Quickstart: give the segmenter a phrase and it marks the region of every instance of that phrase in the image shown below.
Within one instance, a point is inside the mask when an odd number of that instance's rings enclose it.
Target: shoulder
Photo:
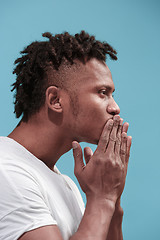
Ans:
[[[7,240],[17,239],[24,233],[43,226],[57,224],[57,223],[53,218],[47,205],[45,201],[43,193],[41,190],[40,184],[37,179],[34,175],[31,167],[14,160],[14,163],[7,161],[3,164],[1,164],[0,173],[0,180],[1,184],[0,193],[1,198],[0,199],[0,239],[9,239]],[[7,226],[11,226],[9,230]],[[9,161],[13,160],[11,157]],[[5,230],[7,227],[7,233]]]

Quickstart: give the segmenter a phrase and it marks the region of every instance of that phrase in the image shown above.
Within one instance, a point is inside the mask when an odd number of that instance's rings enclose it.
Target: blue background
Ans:
[[[110,43],[113,47],[117,49],[119,61],[115,62],[109,61],[107,63],[112,72],[114,82],[116,87],[115,98],[121,109],[121,116],[130,123],[129,134],[133,136],[133,141],[126,185],[122,199],[122,204],[124,211],[123,230],[125,239],[133,240],[137,239],[154,240],[160,239],[160,205],[160,186],[160,159],[159,154],[160,144],[159,139],[160,129],[159,125],[160,113],[159,100],[160,78],[160,1],[152,0],[101,0],[97,1],[89,0],[83,0],[79,1],[73,0],[29,0],[25,1],[21,0],[6,0],[0,3],[0,70],[1,74],[0,83],[0,107],[1,111],[0,124],[0,135],[5,136],[15,127],[18,122],[13,113],[13,95],[10,91],[10,85],[16,80],[12,73],[14,60],[21,55],[18,54],[25,46],[36,40],[42,40],[41,33],[48,31],[52,32],[53,34],[68,31],[73,34],[83,29],[96,36],[97,40],[104,40]],[[74,163],[71,151],[62,157],[57,165],[60,171],[68,175],[76,181],[73,172]],[[97,146],[82,143],[82,147],[87,146],[91,146],[94,151]],[[86,201],[83,192],[82,194],[84,201]]]

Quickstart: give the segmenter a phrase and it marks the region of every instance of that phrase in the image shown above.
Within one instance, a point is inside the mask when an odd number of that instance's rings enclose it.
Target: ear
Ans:
[[[47,88],[46,93],[46,102],[48,106],[48,108],[49,108],[53,111],[58,112],[56,113],[61,113],[62,111],[62,107],[60,101],[60,89],[59,89],[55,86],[51,86]]]

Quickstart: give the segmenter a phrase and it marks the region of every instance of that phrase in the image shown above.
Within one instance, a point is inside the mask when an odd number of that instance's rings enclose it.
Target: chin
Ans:
[[[80,142],[86,142],[92,144],[98,145],[102,130],[98,131],[100,132],[94,132],[94,136],[93,134],[89,134],[89,132],[82,137],[80,139],[80,136],[77,140]]]

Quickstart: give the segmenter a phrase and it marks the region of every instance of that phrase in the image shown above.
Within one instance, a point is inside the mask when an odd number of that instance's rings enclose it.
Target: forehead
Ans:
[[[79,81],[79,83],[86,85],[105,85],[109,86],[114,89],[114,84],[113,82],[111,73],[108,67],[105,62],[101,62],[95,59],[92,59],[86,63],[82,68],[80,71],[78,79]]]

